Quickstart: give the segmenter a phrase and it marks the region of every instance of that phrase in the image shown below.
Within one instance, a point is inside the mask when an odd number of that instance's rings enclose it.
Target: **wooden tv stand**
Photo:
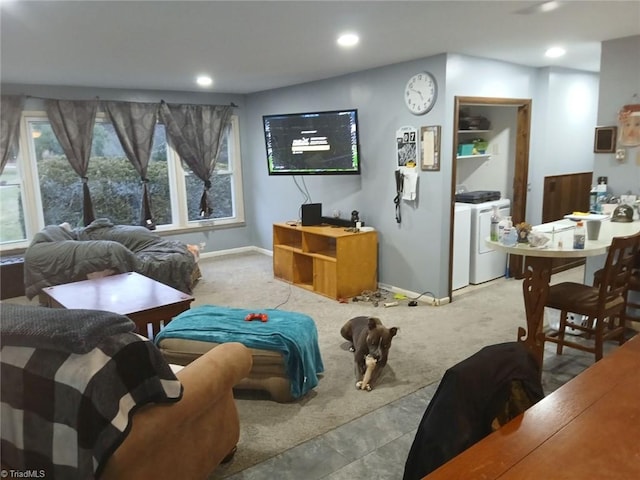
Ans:
[[[334,299],[348,298],[358,295],[367,290],[374,292],[377,288],[377,232],[347,232],[344,227],[324,226],[299,226],[280,223],[273,225],[273,268],[275,277],[298,286]]]

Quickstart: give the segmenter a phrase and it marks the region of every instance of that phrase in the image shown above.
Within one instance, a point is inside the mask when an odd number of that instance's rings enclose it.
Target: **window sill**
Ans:
[[[231,228],[238,228],[245,227],[246,223],[242,221],[226,223],[220,223],[216,224],[214,220],[205,220],[196,222],[192,225],[176,227],[158,227],[154,232],[162,236],[170,236],[182,234],[215,230],[219,230]]]
[[[206,231],[246,227],[246,221],[239,221],[215,224],[215,220],[205,220],[197,222],[192,225],[180,227],[160,227],[152,231],[163,237],[167,237],[191,233],[196,233]],[[15,255],[23,255],[32,240],[27,240],[29,241],[16,243],[10,245],[0,246],[0,255],[3,257],[9,257]]]

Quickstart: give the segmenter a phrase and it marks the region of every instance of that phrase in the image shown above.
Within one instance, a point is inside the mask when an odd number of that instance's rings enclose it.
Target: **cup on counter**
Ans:
[[[587,236],[587,240],[598,240],[601,226],[601,220],[589,220],[586,222]]]

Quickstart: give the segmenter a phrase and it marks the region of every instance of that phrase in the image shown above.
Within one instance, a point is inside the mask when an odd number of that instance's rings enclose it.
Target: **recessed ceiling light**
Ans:
[[[564,48],[560,47],[551,47],[545,52],[545,56],[551,58],[557,58],[562,56],[565,55],[566,51]]]
[[[196,81],[198,85],[204,87],[211,86],[213,82],[211,77],[204,75],[202,75],[197,77]]]
[[[543,3],[539,6],[541,12],[549,12],[554,10],[560,7],[561,5],[559,1],[548,1]]]
[[[338,37],[337,42],[340,46],[345,47],[352,47],[359,43],[359,38],[356,34],[350,33],[346,33]]]
[[[519,14],[527,15],[534,14],[547,13],[556,10],[562,6],[562,2],[553,0],[535,4],[517,11],[514,13]]]

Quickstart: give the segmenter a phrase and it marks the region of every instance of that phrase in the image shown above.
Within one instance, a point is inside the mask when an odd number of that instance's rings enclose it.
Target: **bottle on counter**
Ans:
[[[508,217],[503,217],[499,220],[498,227],[498,239],[499,243],[503,244],[504,243],[505,233],[505,228],[507,227],[508,223]]]
[[[603,214],[603,205],[606,201],[607,195],[607,184],[602,181],[596,186],[596,213]]]
[[[573,239],[573,249],[584,249],[585,247],[586,232],[584,224],[582,221],[578,221],[574,232]]]
[[[513,225],[512,218],[511,216],[506,216],[505,220],[501,220],[499,224],[499,229],[502,223],[502,234],[500,242],[504,245],[508,246],[512,246],[516,245],[517,241],[517,234],[516,230]]]
[[[499,229],[499,223],[501,219],[498,208],[498,206],[494,205],[492,214],[490,222],[490,241],[500,242]]]
[[[590,192],[590,201],[589,199],[590,210],[588,210],[592,213],[598,213],[597,191],[597,189],[596,185],[593,185]]]

